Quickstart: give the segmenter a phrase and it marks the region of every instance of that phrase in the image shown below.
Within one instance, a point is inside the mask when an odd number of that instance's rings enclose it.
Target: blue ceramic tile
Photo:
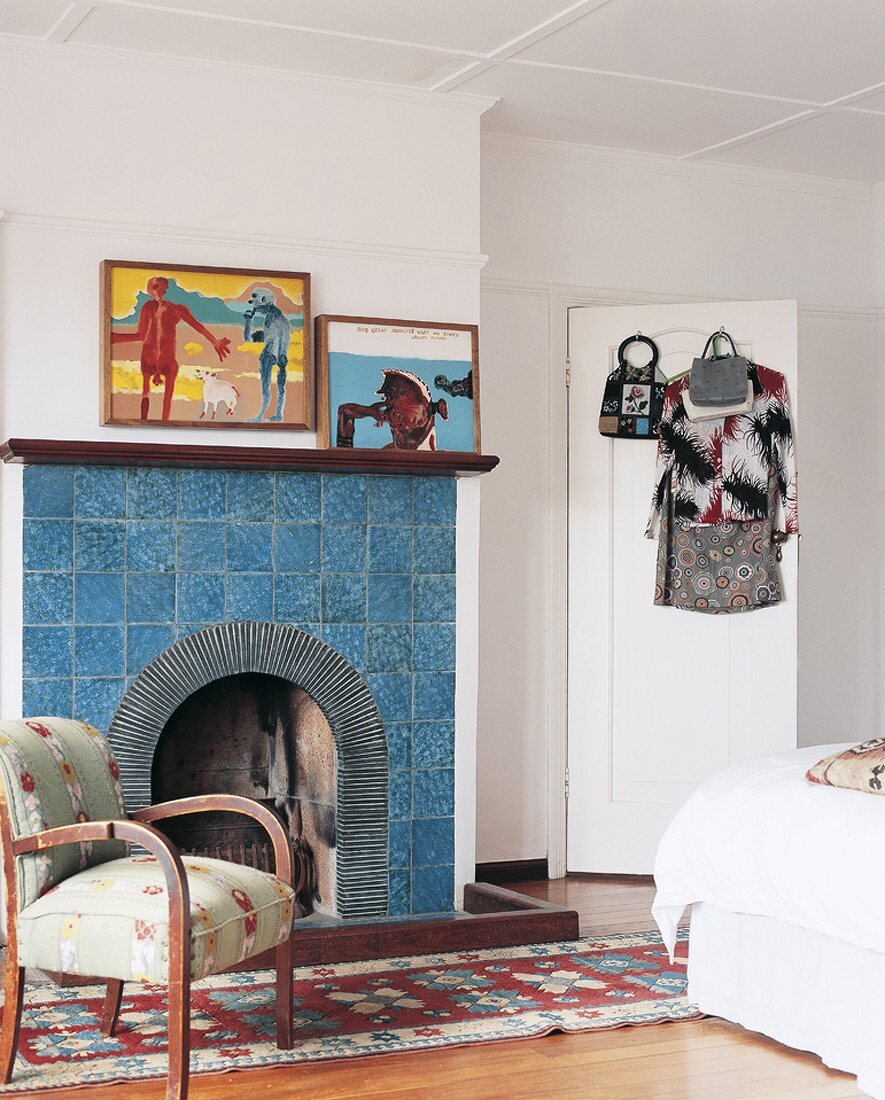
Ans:
[[[320,562],[321,527],[317,523],[283,523],[274,525],[273,539],[274,567],[279,572],[319,572]]]
[[[73,576],[69,573],[25,573],[23,580],[23,610],[24,622],[28,624],[49,623],[69,623],[73,621]]]
[[[382,624],[369,626],[367,632],[367,671],[372,672],[410,672],[412,646],[411,641],[411,628],[407,625]]]
[[[364,575],[337,574],[329,574],[322,577],[322,617],[325,622],[359,622],[366,620],[366,579]]]
[[[366,676],[367,683],[373,695],[381,717],[384,722],[408,721],[410,717],[411,691],[411,676],[407,674],[391,673],[371,673]]]
[[[404,526],[369,526],[369,571],[373,573],[408,573],[411,569],[411,528]]]
[[[391,769],[408,769],[411,765],[411,728],[409,723],[395,722],[387,722],[386,727],[388,746],[389,765]]]
[[[130,468],[127,472],[127,501],[126,505],[127,517],[135,519],[172,519],[177,513],[177,480],[175,471],[157,467]]]
[[[411,823],[407,820],[396,820],[389,823],[389,867],[394,868],[409,868],[411,860]]]
[[[44,627],[25,627],[23,631],[23,676],[28,677],[71,677],[73,670],[73,631],[71,627]]]
[[[167,522],[137,522],[126,523],[126,563],[129,570],[140,571],[163,572],[173,570],[175,566],[175,526]]]
[[[228,570],[259,572],[273,569],[273,525],[269,523],[240,523],[228,525],[227,540],[227,566]]]
[[[23,561],[25,570],[71,570],[73,563],[73,522],[69,520],[43,519],[25,519],[23,526]]]
[[[327,572],[352,573],[361,573],[366,571],[367,538],[365,525],[357,524],[325,524],[323,535],[322,569]]]
[[[75,618],[78,623],[101,623],[108,624],[124,622],[124,582],[122,573],[91,573],[81,572],[76,575],[75,592]]]
[[[454,888],[454,866],[420,868],[412,871],[411,875],[412,913],[450,912],[453,908]]]
[[[227,477],[227,515],[229,519],[240,520],[259,520],[270,521],[273,517],[274,499],[274,482],[272,473],[248,471],[229,471]]]
[[[320,595],[320,575],[276,573],[274,577],[274,601],[276,621],[288,623],[299,623],[319,620],[321,602]]]
[[[124,632],[122,627],[110,626],[77,626],[75,633],[75,674],[79,677],[119,676],[125,673],[124,652]]]
[[[445,818],[416,820],[412,822],[412,866],[417,868],[450,864],[454,864],[454,819],[450,817]]]
[[[417,818],[450,817],[454,812],[454,771],[450,769],[434,769],[413,771],[412,794],[412,817]]]
[[[412,617],[412,595],[411,591],[412,579],[411,574],[370,574],[368,580],[368,618],[370,622],[409,622]]]
[[[446,624],[434,623],[432,624],[416,624],[414,628],[413,657],[413,666],[416,671],[455,671],[455,626]]]
[[[225,506],[226,474],[221,470],[179,470],[178,481],[178,500],[177,515],[180,520],[220,520],[224,518]]]
[[[456,516],[456,482],[454,478],[447,478],[435,477],[419,477],[414,479],[413,496],[413,515],[415,524],[454,524]]]
[[[226,606],[225,615],[228,620],[270,620],[273,616],[273,575],[269,573],[229,573],[226,577]]]
[[[74,715],[78,720],[87,722],[106,733],[124,691],[124,680],[120,678],[109,679],[89,678],[82,677],[75,680]]]
[[[212,622],[221,622],[224,618],[225,596],[224,576],[211,573],[182,573],[177,575],[177,605],[176,616],[179,622],[191,623]]]
[[[389,812],[391,820],[398,819],[406,819],[410,817],[411,788],[411,773],[406,770],[401,771],[391,771],[389,775]]]
[[[127,619],[129,623],[167,623],[175,619],[175,575],[167,573],[129,573],[126,579],[126,605]]]
[[[72,467],[56,466],[30,466],[25,468],[23,480],[24,502],[24,517],[43,517],[70,518],[73,514],[73,471]]]
[[[126,508],[126,470],[118,467],[78,467],[75,472],[75,510],[78,518],[95,518],[108,519],[125,517]]]
[[[222,522],[192,522],[179,522],[177,530],[177,566],[179,570],[196,572],[198,571],[211,572],[223,571],[225,564],[225,533],[226,525]]]
[[[415,571],[419,573],[455,573],[455,528],[447,526],[424,526],[415,528],[413,540],[413,559]]]
[[[102,522],[94,521],[76,521],[75,526],[74,559],[76,569],[114,571],[123,569],[125,565],[126,539],[126,525],[121,521]]]
[[[277,473],[276,478],[276,500],[275,513],[277,521],[318,521],[321,517],[321,474]]]
[[[400,476],[373,476],[368,479],[368,514],[370,522],[387,524],[396,523],[412,523],[412,478]]]
[[[366,506],[366,478],[360,475],[344,474],[324,474],[323,479],[323,519],[327,522],[348,522],[365,523],[367,515]]]
[[[28,717],[48,716],[69,717],[73,716],[73,683],[71,679],[24,679],[22,687],[22,702],[23,714]]]
[[[175,627],[175,640],[178,641],[193,634],[211,627],[218,624],[208,622],[206,623],[194,623],[182,624]]]
[[[389,871],[389,892],[388,915],[393,916],[400,916],[409,914],[411,910],[410,897],[410,872],[405,869],[398,869]]]
[[[455,578],[451,575],[415,575],[413,588],[414,594],[413,615],[415,622],[455,622]]]
[[[357,671],[361,673],[365,672],[366,660],[366,629],[363,625],[341,624],[330,624],[322,628],[322,639],[355,667]]]
[[[414,680],[414,692],[413,713],[415,720],[435,720],[452,719],[454,715],[455,675],[451,672],[431,672],[429,673],[416,673]]]
[[[126,648],[126,673],[131,676],[139,674],[149,662],[170,646],[176,640],[173,626],[159,626],[145,625],[143,626],[130,626],[127,631]]]
[[[454,764],[454,723],[450,721],[440,721],[436,722],[413,722],[411,743],[412,753],[412,766],[416,768],[452,768]]]

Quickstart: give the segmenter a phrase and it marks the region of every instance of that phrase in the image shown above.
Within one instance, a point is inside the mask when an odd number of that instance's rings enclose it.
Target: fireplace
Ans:
[[[149,663],[123,696],[108,735],[118,759],[127,808],[189,795],[218,792],[248,795],[274,807],[289,827],[302,873],[303,907],[344,917],[386,915],[388,907],[388,763],[385,731],[370,690],[352,666],[332,648],[308,633],[280,624],[247,621],[222,624],[187,635]],[[244,860],[260,867],[270,867],[263,833],[239,815],[200,814],[168,824],[168,835],[187,852]]]

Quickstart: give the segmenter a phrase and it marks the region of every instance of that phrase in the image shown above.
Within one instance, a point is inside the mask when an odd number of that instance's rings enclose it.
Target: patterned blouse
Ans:
[[[747,373],[753,385],[754,403],[749,413],[696,422],[689,421],[682,397],[689,387],[690,372],[668,383],[659,433],[654,497],[646,537],[657,538],[668,488],[673,492],[673,516],[694,526],[768,518],[771,501],[779,499],[783,512],[783,526],[788,533],[798,532],[798,503],[792,427],[786,379],[781,373],[752,363]]]

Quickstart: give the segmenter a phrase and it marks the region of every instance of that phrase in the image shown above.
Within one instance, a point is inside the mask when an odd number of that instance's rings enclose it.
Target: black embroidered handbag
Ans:
[[[659,349],[653,340],[638,333],[622,341],[618,351],[618,367],[607,377],[599,419],[599,432],[606,436],[640,439],[657,439],[667,382],[663,375],[657,368]],[[642,343],[651,349],[652,356],[648,363],[637,367],[625,359],[626,348],[635,343]]]

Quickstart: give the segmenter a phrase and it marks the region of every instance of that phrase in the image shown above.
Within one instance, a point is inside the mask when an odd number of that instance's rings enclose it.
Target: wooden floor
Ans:
[[[583,1100],[844,1100],[863,1096],[851,1077],[826,1069],[815,1056],[796,1052],[721,1020],[705,1020],[481,1045],[446,1051],[383,1056],[333,1063],[191,1078],[191,1100],[229,1100],[241,1097],[251,1100],[342,1100],[353,1097],[438,1100],[543,1100],[562,1097]],[[578,909],[584,934],[643,930],[652,926],[649,911],[653,890],[649,883],[578,877],[548,882],[515,884],[512,888]],[[103,1100],[164,1100],[165,1081],[146,1084],[102,1087],[92,1092]],[[58,1100],[89,1100],[89,1090],[66,1090],[43,1094]]]

